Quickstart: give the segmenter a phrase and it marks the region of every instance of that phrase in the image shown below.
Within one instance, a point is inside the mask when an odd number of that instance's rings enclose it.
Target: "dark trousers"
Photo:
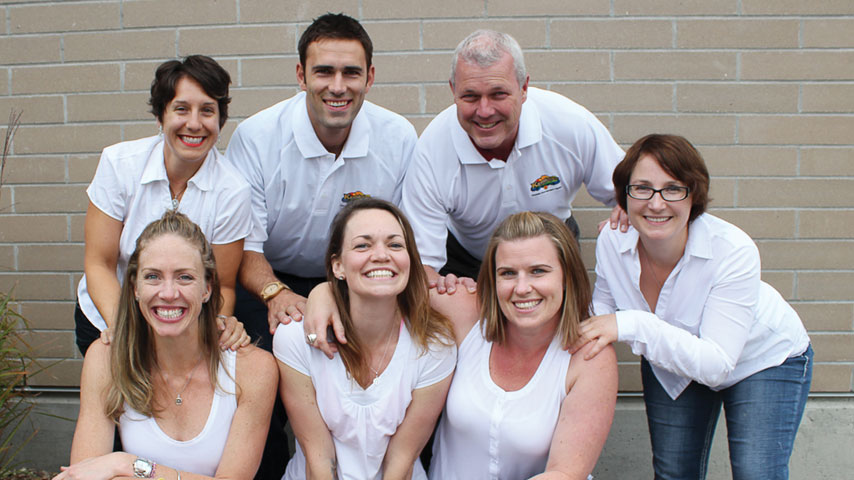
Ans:
[[[274,407],[267,439],[262,456],[261,464],[255,476],[255,480],[280,479],[284,473],[286,465],[290,456],[285,428],[287,420],[287,413],[278,397]],[[266,305],[259,299],[247,291],[238,283],[236,290],[235,316],[243,323],[246,330],[259,347],[272,353],[272,336],[269,331],[268,316]],[[313,287],[326,280],[323,278],[302,278],[280,272],[274,272],[280,281],[292,288],[294,292],[306,297]]]

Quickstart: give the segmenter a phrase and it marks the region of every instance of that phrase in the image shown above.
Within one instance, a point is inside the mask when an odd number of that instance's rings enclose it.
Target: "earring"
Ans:
[[[158,134],[161,135],[163,134],[162,124],[158,124]]]
[[[338,279],[342,281],[346,278],[345,277],[343,274],[339,276]]]

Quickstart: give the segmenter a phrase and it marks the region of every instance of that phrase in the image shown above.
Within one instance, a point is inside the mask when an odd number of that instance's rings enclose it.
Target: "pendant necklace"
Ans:
[[[171,202],[172,210],[177,210],[180,202],[180,198],[186,189],[188,184],[186,182],[183,188],[178,192],[172,195],[172,187],[170,183],[169,187],[171,196]]]
[[[193,376],[195,371],[201,363],[203,358],[200,354],[199,360],[190,372],[186,381],[184,385],[178,393],[175,398],[175,404],[182,407],[183,401],[182,395],[188,386]],[[168,383],[164,377],[162,371],[158,365],[158,372],[167,390],[170,390]],[[169,393],[171,394],[171,390]]]
[[[661,290],[663,287],[663,282],[660,282],[655,272],[654,268],[650,259],[644,247],[640,246],[643,251],[644,255],[643,255],[653,279],[656,284],[658,289]]]
[[[373,372],[375,376],[373,380],[372,379],[372,384],[375,385],[379,383],[379,374],[380,376],[379,368],[382,368],[382,365],[385,360],[386,356],[388,352],[391,341],[392,335],[394,330],[394,326],[390,330],[389,335],[387,339],[386,344],[383,355],[380,362],[379,361],[378,369],[374,369],[373,367],[369,365],[369,369]]]

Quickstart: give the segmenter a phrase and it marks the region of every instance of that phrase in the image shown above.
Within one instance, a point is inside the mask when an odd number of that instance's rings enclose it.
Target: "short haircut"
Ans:
[[[373,49],[372,42],[368,34],[358,21],[342,13],[335,14],[328,13],[317,18],[305,30],[300,38],[298,45],[299,60],[301,65],[305,68],[308,48],[311,43],[326,39],[356,40],[360,42],[365,52],[366,66],[371,67]]]
[[[564,290],[563,302],[556,334],[565,349],[579,337],[580,322],[589,318],[592,299],[592,291],[587,272],[582,260],[578,243],[564,222],[550,213],[524,211],[509,216],[497,227],[489,241],[477,282],[477,294],[481,309],[481,316],[486,340],[501,344],[506,340],[506,316],[500,307],[496,284],[496,255],[499,245],[505,242],[535,238],[541,236],[547,237],[555,247],[563,274]]]
[[[198,83],[206,94],[217,101],[219,113],[219,127],[223,127],[228,117],[228,106],[231,100],[229,93],[230,76],[226,70],[210,57],[202,55],[190,55],[182,61],[174,60],[168,61],[162,64],[157,68],[154,79],[151,84],[150,95],[148,103],[151,107],[151,112],[161,123],[167,105],[175,98],[177,85],[180,79],[187,77]]]
[[[623,210],[627,210],[627,195],[626,188],[630,182],[633,171],[639,160],[646,155],[653,157],[665,172],[689,188],[692,205],[689,217],[689,223],[706,211],[710,199],[708,195],[710,180],[709,174],[702,156],[688,140],[681,136],[669,134],[650,134],[638,140],[627,150],[624,158],[615,168],[612,176],[617,202]]]
[[[481,67],[489,67],[500,61],[505,53],[510,55],[513,59],[515,75],[520,89],[524,83],[527,76],[523,53],[517,41],[510,35],[491,30],[477,30],[460,42],[454,52],[451,69],[450,78],[451,87],[455,86],[455,76],[457,65],[460,60]]]

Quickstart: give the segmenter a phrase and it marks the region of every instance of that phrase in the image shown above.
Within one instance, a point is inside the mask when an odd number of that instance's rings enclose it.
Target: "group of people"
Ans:
[[[318,17],[300,37],[296,77],[302,92],[240,122],[222,156],[215,146],[227,118],[229,74],[211,58],[199,55],[164,63],[156,71],[149,102],[161,133],[105,148],[90,188],[85,228],[85,274],[80,281],[75,319],[78,346],[84,355],[80,411],[69,464],[55,479],[125,478],[452,479],[589,478],[607,438],[616,405],[617,365],[612,342],[625,342],[640,356],[655,478],[704,478],[712,435],[722,406],[726,415],[733,475],[737,479],[784,478],[811,381],[813,349],[799,317],[774,289],[761,281],[758,248],[743,231],[707,213],[709,174],[698,151],[682,136],[653,134],[640,139],[625,153],[593,114],[564,96],[529,86],[521,48],[510,35],[481,29],[464,39],[455,50],[449,80],[453,101],[419,136],[405,118],[365,100],[375,78],[371,40],[359,22],[340,13]],[[581,259],[571,202],[582,185],[613,212],[597,239],[595,288]],[[291,459],[284,430],[288,421],[297,443]]]

